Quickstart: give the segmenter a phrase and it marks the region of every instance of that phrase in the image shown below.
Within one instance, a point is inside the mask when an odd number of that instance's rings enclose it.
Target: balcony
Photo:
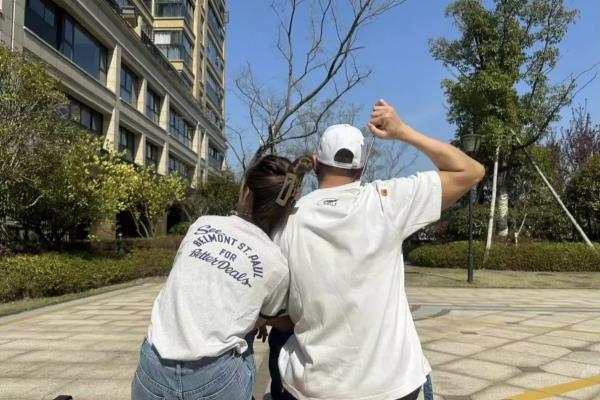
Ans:
[[[121,16],[129,25],[133,27],[137,27],[138,21],[138,11],[136,7],[128,0],[106,0]]]

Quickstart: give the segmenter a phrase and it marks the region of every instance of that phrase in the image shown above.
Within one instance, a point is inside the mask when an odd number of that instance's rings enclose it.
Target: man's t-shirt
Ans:
[[[259,317],[272,318],[283,312],[286,307],[289,282],[289,273],[286,260],[280,250],[262,230],[255,225],[237,216],[222,217],[214,216],[202,216],[191,226],[181,244],[167,281],[154,303],[148,334],[148,341],[155,346],[162,357],[166,359],[185,361],[217,356],[231,350],[242,353],[248,348],[244,336],[253,329]]]
[[[431,369],[423,354],[404,290],[404,269],[402,242],[409,234],[440,218],[442,193],[439,174],[432,171],[405,178],[374,182],[362,187],[359,182],[333,188],[315,190],[298,201],[296,209],[274,239],[287,257],[290,270],[290,288],[288,312],[295,325],[295,333],[281,350],[279,366],[285,387],[298,399],[339,399],[384,400],[400,398],[412,392],[422,385]]]

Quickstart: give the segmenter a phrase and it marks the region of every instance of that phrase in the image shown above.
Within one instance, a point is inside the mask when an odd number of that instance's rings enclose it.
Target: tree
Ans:
[[[239,196],[240,186],[231,172],[226,171],[221,174],[209,175],[206,182],[200,182],[196,188],[190,188],[186,197],[182,204],[185,213],[189,221],[193,221],[203,215],[229,215],[231,211],[236,210]]]
[[[587,230],[597,241],[600,237],[600,153],[589,158],[581,167],[581,168],[569,182],[566,191],[566,197],[576,216],[587,225]]]
[[[355,57],[361,47],[358,42],[359,34],[365,26],[405,0],[312,0],[308,1],[292,0],[272,2],[272,8],[279,20],[276,46],[284,61],[282,72],[285,77],[285,83],[281,89],[268,87],[260,83],[250,65],[235,81],[239,95],[247,104],[250,123],[259,140],[257,155],[276,151],[277,146],[289,141],[306,139],[318,132],[323,118],[342,97],[370,75],[370,70],[359,67]],[[249,161],[242,138],[243,131],[230,130],[229,142],[244,171]],[[300,15],[308,15],[309,39],[297,36]]]
[[[122,177],[127,175],[127,166],[123,165],[117,154],[110,152],[101,153],[100,141],[60,114],[67,104],[67,99],[57,88],[57,82],[46,73],[43,65],[30,62],[4,48],[0,48],[0,226],[0,235],[8,239],[6,224],[8,220],[15,221],[28,231],[34,232],[41,243],[49,247],[57,247],[73,229],[82,224],[88,224],[107,218],[123,207],[122,197],[124,190]]]
[[[576,82],[583,75],[571,76],[564,81],[553,84],[549,82],[548,73],[556,66],[559,56],[558,45],[578,13],[565,8],[562,0],[493,0],[494,8],[488,11],[480,0],[457,0],[448,7],[446,14],[454,19],[461,34],[459,39],[451,41],[442,38],[430,42],[432,55],[450,69],[454,77],[443,81],[449,105],[448,119],[457,126],[457,138],[473,132],[485,137],[479,156],[488,165],[499,162],[499,201],[498,232],[502,237],[508,234],[508,204],[511,176],[520,151],[538,142],[548,134],[551,123],[557,119],[561,109],[570,103],[576,92]],[[521,145],[517,141],[515,135],[520,139]]]
[[[135,166],[124,179],[127,191],[124,201],[124,210],[128,211],[132,216],[138,235],[142,237],[151,237],[156,235],[158,219],[166,213],[170,207],[184,199],[186,184],[181,178],[175,175],[163,176],[156,174],[153,169],[143,166]]]
[[[556,161],[559,168],[559,173],[562,182],[568,182],[582,167],[591,157],[600,154],[600,124],[593,124],[586,105],[572,109],[572,117],[569,125],[566,129],[562,129],[560,138],[553,138],[548,145],[555,146],[557,153]]]

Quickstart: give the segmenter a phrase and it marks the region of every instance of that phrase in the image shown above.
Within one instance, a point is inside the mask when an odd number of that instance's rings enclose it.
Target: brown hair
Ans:
[[[312,157],[302,156],[292,162],[288,158],[272,155],[266,155],[256,162],[247,170],[244,179],[243,191],[246,186],[252,194],[252,221],[269,235],[288,213],[295,203],[296,196],[301,189],[302,181],[305,174],[314,168]],[[282,197],[282,193],[289,190],[291,195]]]

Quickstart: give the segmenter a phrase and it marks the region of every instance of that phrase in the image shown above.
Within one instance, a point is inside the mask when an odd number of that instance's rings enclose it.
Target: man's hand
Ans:
[[[268,335],[268,334],[266,325],[264,325],[258,328],[257,339],[262,339],[263,344],[267,339]]]
[[[410,133],[411,129],[408,125],[401,121],[393,107],[389,106],[383,99],[377,101],[373,108],[368,126],[369,129],[373,135],[381,139],[388,140],[404,140]]]

